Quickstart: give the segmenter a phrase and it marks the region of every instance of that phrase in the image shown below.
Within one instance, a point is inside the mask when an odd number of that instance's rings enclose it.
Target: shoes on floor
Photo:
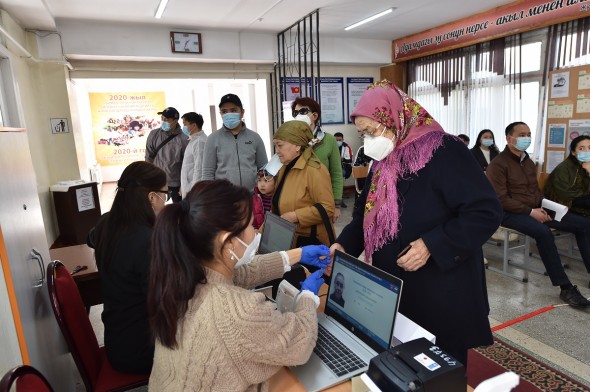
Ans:
[[[341,202],[340,207],[343,208],[347,208],[347,205],[343,202]]]
[[[574,307],[581,307],[586,308],[590,307],[590,301],[583,296],[578,289],[576,285],[568,289],[562,289],[560,295],[561,299],[566,302],[570,305]]]

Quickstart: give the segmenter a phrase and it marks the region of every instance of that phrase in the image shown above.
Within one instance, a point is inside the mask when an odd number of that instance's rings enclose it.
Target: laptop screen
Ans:
[[[260,244],[259,246],[258,253],[262,254],[291,249],[295,232],[297,225],[267,211],[264,226]]]
[[[325,309],[326,315],[332,317],[362,340],[376,351],[381,352],[389,349],[399,302],[403,281],[391,275],[340,251],[336,251],[332,270],[330,287]]]

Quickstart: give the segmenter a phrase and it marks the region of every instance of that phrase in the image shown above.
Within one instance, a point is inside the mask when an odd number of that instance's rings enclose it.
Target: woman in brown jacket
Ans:
[[[328,227],[333,233],[332,219],[335,209],[334,200],[329,171],[319,160],[309,145],[313,137],[310,127],[305,122],[295,120],[284,123],[275,133],[273,143],[280,160],[283,166],[278,173],[277,187],[272,202],[272,211],[276,214],[289,221],[297,224],[296,237],[296,246],[321,243],[330,246],[328,233],[319,211],[314,205],[318,202],[324,208],[329,218]]]

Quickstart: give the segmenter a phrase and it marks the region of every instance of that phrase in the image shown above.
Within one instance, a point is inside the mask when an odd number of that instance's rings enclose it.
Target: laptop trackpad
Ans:
[[[303,365],[290,367],[290,369],[301,383],[305,386],[306,390],[311,391],[317,390],[320,388],[325,388],[337,382],[338,377],[321,361],[322,360],[313,353],[308,362]]]

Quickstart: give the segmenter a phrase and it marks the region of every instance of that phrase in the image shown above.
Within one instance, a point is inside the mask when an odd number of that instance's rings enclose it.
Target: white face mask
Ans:
[[[393,151],[394,147],[393,141],[383,135],[385,128],[380,135],[376,136],[365,134],[364,139],[364,153],[375,160],[380,161],[385,158]]]
[[[293,119],[300,121],[302,121],[306,123],[311,127],[312,121],[310,117],[306,114],[299,114]]]
[[[238,261],[233,268],[237,268],[252,261],[252,260],[255,255],[261,240],[261,233],[256,233],[255,237],[249,245],[242,241],[240,238],[236,237],[237,240],[246,248],[244,252],[242,257],[240,259],[231,249],[230,252],[234,257],[238,259]]]

